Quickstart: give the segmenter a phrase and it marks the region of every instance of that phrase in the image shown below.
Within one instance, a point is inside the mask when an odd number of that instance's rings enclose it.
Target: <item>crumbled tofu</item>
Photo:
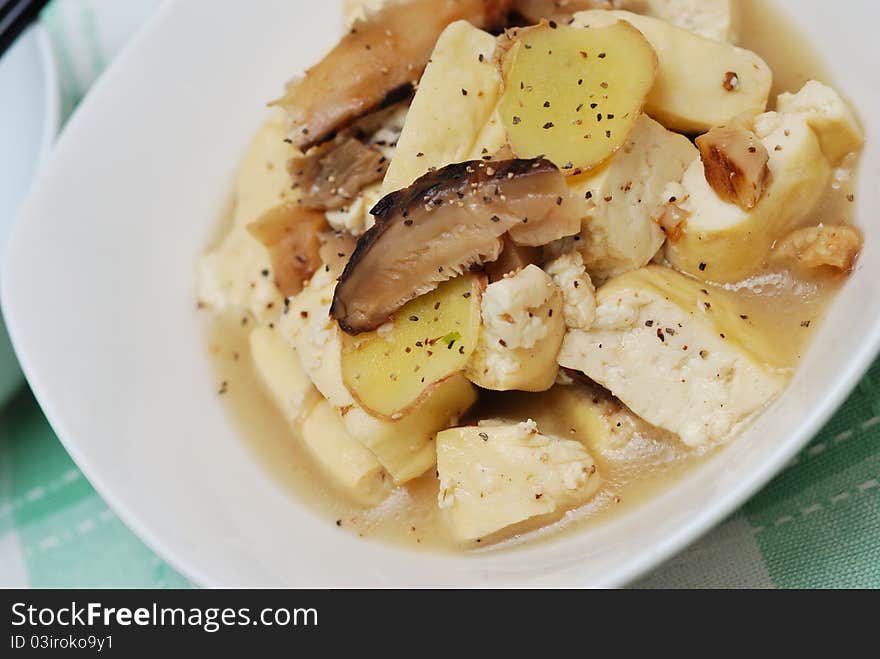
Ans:
[[[345,231],[359,237],[375,223],[370,211],[381,198],[381,183],[376,183],[362,189],[350,204],[338,210],[326,212],[327,223],[336,231]]]
[[[296,194],[291,188],[286,162],[300,153],[293,147],[283,141],[287,136],[285,120],[280,110],[262,127],[252,141],[243,159],[236,184],[232,225],[220,244],[202,257],[199,264],[199,300],[216,312],[225,311],[252,315],[258,322],[268,323],[277,316],[282,297],[275,284],[271,273],[272,265],[268,250],[246,230],[247,225],[257,220],[262,214],[283,203],[296,201]]]
[[[641,116],[624,146],[606,165],[595,171],[568,179],[573,194],[584,200],[588,208],[578,248],[583,254],[587,269],[594,278],[600,281],[646,265],[660,249],[665,239],[664,234],[657,222],[668,199],[663,196],[667,184],[679,181],[687,168],[698,156],[698,152],[686,137],[668,131],[648,116]]]
[[[505,144],[506,135],[495,113],[502,86],[501,73],[493,59],[496,46],[495,37],[474,27],[465,21],[458,21],[449,25],[439,38],[411,105],[406,124],[400,137],[397,152],[386,174],[382,189],[385,194],[404,188],[433,167],[440,167],[493,154]]]
[[[647,422],[676,434],[689,446],[708,445],[728,437],[739,425],[770,402],[785,386],[786,374],[775,362],[775,352],[766,336],[754,327],[739,307],[736,298],[725,291],[709,287],[666,268],[651,266],[612,280],[598,291],[597,321],[589,332],[571,331],[566,335],[558,360],[563,367],[579,370],[606,388]]]
[[[831,168],[820,147],[819,141],[803,115],[769,112],[756,117],[754,131],[769,154],[770,181],[754,208],[747,210],[721,199],[707,182],[702,161],[698,159],[693,162],[682,178],[683,198],[673,202],[684,216],[684,227],[680,236],[667,242],[666,257],[675,268],[704,280],[727,283],[739,281],[754,274],[768,255],[773,242],[781,238],[811,211],[822,197],[831,175]]]
[[[440,507],[447,510],[455,538],[463,541],[482,539],[505,528],[531,518],[565,511],[587,501],[601,485],[594,461],[580,442],[542,435],[533,421],[515,424],[482,423],[478,426],[448,429],[437,435],[437,465],[441,485],[438,501]]]
[[[553,386],[558,368],[556,358],[565,328],[562,294],[549,276],[536,266],[530,265],[522,270],[488,286],[482,297],[482,312],[483,326],[478,344],[466,370],[467,377],[477,385],[487,389],[504,391],[510,390],[541,391]]]
[[[596,309],[595,290],[589,275],[586,271],[581,253],[575,251],[570,251],[547,264],[544,268],[545,272],[550,275],[563,296],[563,315],[567,329],[575,329],[588,330],[594,321]]]
[[[860,231],[855,227],[843,225],[821,225],[804,228],[795,231],[777,244],[772,252],[775,258],[789,261],[797,266],[805,268],[818,268],[826,266],[846,272],[852,269],[863,246],[863,238]]]
[[[777,110],[782,113],[804,117],[819,139],[823,153],[834,166],[847,155],[860,150],[864,143],[864,135],[857,118],[848,105],[833,89],[816,81],[808,81],[797,94],[784,93],[779,96],[777,103]]]
[[[328,316],[336,281],[325,271],[319,271],[306,287],[287,307],[278,326],[282,337],[295,348],[303,369],[320,392],[334,407],[349,435],[369,449],[397,483],[402,484],[423,474],[433,466],[436,458],[432,439],[436,432],[454,423],[476,400],[475,388],[462,376],[450,378],[433,389],[418,409],[395,422],[370,416],[357,402],[344,384],[341,368],[341,345],[338,325]]]

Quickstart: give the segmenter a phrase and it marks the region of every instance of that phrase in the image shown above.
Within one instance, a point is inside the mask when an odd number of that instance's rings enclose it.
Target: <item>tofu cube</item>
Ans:
[[[789,372],[777,362],[775,350],[768,337],[752,324],[732,293],[705,285],[666,268],[650,266],[612,280],[598,291],[597,319],[590,331],[570,331],[565,337],[559,357],[560,365],[580,371],[606,388],[646,422],[676,434],[691,448],[718,442],[728,437],[744,422],[771,402],[785,386]]]
[[[663,194],[670,183],[680,181],[684,172],[699,155],[695,146],[684,136],[671,132],[644,114],[639,120],[623,148],[598,170],[569,179],[569,186],[573,194],[584,200],[587,208],[579,247],[589,274],[600,281],[640,268],[649,263],[663,245],[665,236],[657,222],[668,200]]]
[[[466,369],[466,375],[471,382],[486,389],[501,391],[515,390],[530,391],[542,391],[550,388],[555,381],[558,368],[556,358],[565,330],[565,321],[562,294],[549,275],[533,264],[490,285],[483,294],[481,311],[483,325],[477,346]]]
[[[559,513],[584,503],[597,491],[601,483],[594,461],[580,442],[542,435],[533,421],[515,424],[483,423],[479,426],[448,429],[437,435],[437,456],[440,481],[439,506],[448,511],[453,533],[459,541],[471,541],[484,538],[527,519]]]

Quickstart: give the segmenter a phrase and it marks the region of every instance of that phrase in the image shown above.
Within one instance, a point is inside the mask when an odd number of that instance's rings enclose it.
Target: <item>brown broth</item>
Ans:
[[[226,381],[224,397],[231,421],[272,479],[317,509],[323,517],[363,537],[434,550],[461,550],[461,546],[452,539],[437,504],[438,482],[433,471],[399,489],[381,505],[368,510],[354,503],[327,478],[264,391],[250,357],[247,335],[250,328],[238,317],[220,316],[211,316],[205,326],[218,384]],[[509,546],[554,535],[564,529],[581,530],[647,500],[717,450],[689,451],[665,437],[639,435],[615,460],[597,457],[604,483],[598,494],[585,506],[552,519],[543,518],[523,523],[480,545],[467,544],[471,550],[498,551]],[[751,320],[770,334],[779,353],[781,363],[796,367],[842,279],[824,273],[808,277],[770,266],[741,285],[729,286],[748,307]],[[810,78],[830,83],[819,56],[773,4],[765,0],[736,0],[738,43],[761,54],[776,74],[772,99],[781,91],[796,91]],[[803,224],[849,222],[853,214],[851,172],[857,163],[851,162],[837,172],[822,202]],[[521,407],[495,395],[481,401],[472,416],[521,418]]]

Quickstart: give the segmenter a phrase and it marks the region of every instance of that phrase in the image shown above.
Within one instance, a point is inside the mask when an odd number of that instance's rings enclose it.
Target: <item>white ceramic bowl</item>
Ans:
[[[593,530],[502,553],[454,556],[419,553],[360,540],[318,517],[269,479],[231,426],[218,398],[195,309],[194,268],[226,201],[240,154],[264,115],[260,102],[276,94],[280,83],[331,47],[340,32],[337,4],[275,0],[241,3],[192,0],[170,3],[102,79],[68,126],[39,184],[18,220],[3,278],[3,301],[11,333],[26,373],[53,427],[95,487],[142,538],[188,577],[204,585],[383,586],[422,585],[615,585],[627,582],[691,542],[755,492],[802,447],[845,398],[876,355],[880,341],[880,189],[880,148],[872,130],[862,167],[857,209],[868,241],[858,269],[839,297],[789,389],[745,435],[649,504]],[[825,0],[787,0],[792,16],[825,51],[836,82],[869,121],[880,115],[877,77],[876,5],[867,2],[829,3]]]
[[[5,253],[6,239],[20,204],[28,191],[37,168],[45,159],[57,133],[60,117],[60,94],[58,77],[50,40],[45,29],[38,24],[29,28],[0,59],[0,95],[4,99],[0,105],[0,153],[0,256]],[[2,316],[0,316],[0,405],[22,384],[22,375],[7,336]]]

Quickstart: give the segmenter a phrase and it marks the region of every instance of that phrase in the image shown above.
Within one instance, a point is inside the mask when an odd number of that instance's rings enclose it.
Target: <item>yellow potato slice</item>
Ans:
[[[352,336],[342,333],[341,365],[344,383],[355,399],[368,412],[381,418],[398,419],[415,409],[436,386],[464,369],[477,344],[480,326],[480,294],[483,283],[478,275],[466,275],[441,284],[439,288],[408,303],[396,314],[394,319],[376,331]]]
[[[499,108],[513,151],[521,158],[544,156],[566,172],[589,169],[603,162],[624,144],[640,114],[657,74],[658,60],[653,48],[640,32],[627,23],[619,22],[608,27],[592,28],[576,28],[548,23],[519,31],[505,59],[505,89]]]

